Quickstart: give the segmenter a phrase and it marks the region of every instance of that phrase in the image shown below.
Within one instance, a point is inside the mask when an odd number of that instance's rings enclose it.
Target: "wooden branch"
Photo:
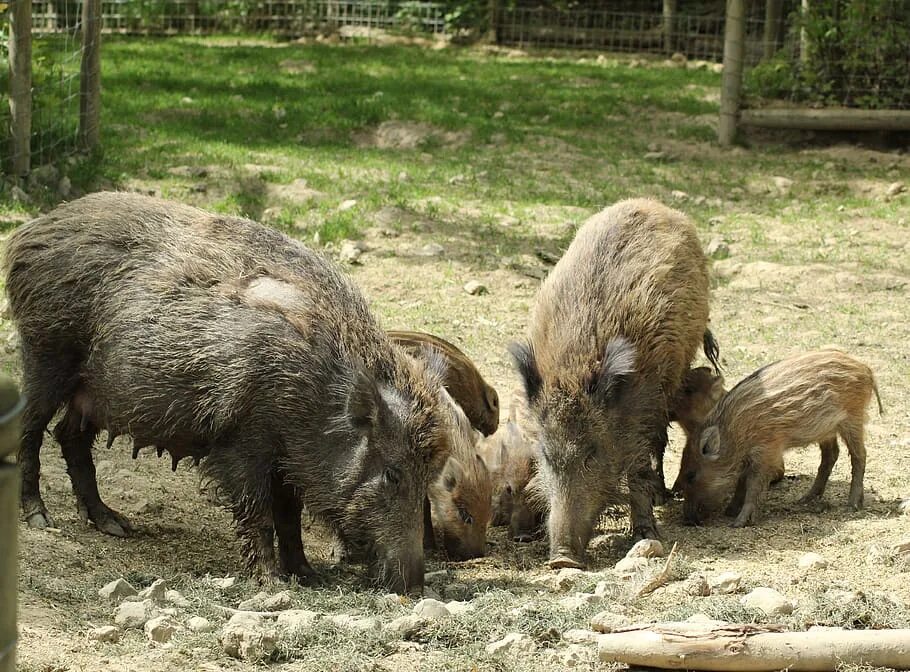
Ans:
[[[718,127],[718,141],[723,146],[733,145],[736,133],[742,83],[745,31],[745,13],[744,0],[727,0],[726,4],[723,69],[721,89],[720,116]]]
[[[740,124],[754,127],[809,130],[858,131],[903,131],[910,130],[910,110],[867,110],[851,108],[837,108],[815,109],[797,108],[789,109],[773,108],[771,109],[754,109],[742,110],[740,117]]]
[[[644,585],[636,594],[636,598],[643,596],[652,592],[658,588],[664,585],[669,581],[671,564],[677,550],[678,545],[675,541],[668,555],[664,566],[661,572]]]
[[[783,632],[781,626],[742,625],[710,621],[706,622],[682,622],[635,626],[597,637],[600,661],[669,669],[718,670],[741,672],[761,672],[785,669],[793,671],[833,671],[845,664],[905,669],[910,669],[910,629],[890,630],[846,630],[839,628],[816,627],[804,632]]]

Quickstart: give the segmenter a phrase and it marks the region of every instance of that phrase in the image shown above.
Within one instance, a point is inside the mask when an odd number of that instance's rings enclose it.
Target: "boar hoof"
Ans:
[[[88,512],[87,518],[94,523],[97,529],[103,533],[113,536],[122,538],[129,537],[133,532],[133,528],[127,519],[120,514],[102,504],[95,512]],[[84,521],[87,517],[83,516]],[[79,514],[82,515],[81,509]]]
[[[26,514],[26,523],[31,528],[37,529],[56,528],[56,522],[51,516],[45,508],[41,506],[40,510],[35,511]]]
[[[663,488],[662,490],[654,492],[652,495],[652,506],[662,506],[673,499],[673,494],[670,490]]]
[[[581,569],[585,569],[585,564],[566,556],[559,556],[548,561],[548,567],[555,570],[564,568]]]
[[[644,539],[649,539],[660,540],[661,538],[656,528],[652,525],[645,526],[633,526],[632,535],[633,543]]]

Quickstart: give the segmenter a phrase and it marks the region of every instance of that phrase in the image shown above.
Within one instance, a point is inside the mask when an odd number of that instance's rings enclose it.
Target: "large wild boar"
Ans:
[[[6,250],[6,287],[21,339],[24,393],[27,397],[19,462],[23,473],[22,506],[29,526],[43,527],[55,524],[39,494],[39,453],[45,428],[59,409],[66,410],[53,432],[60,444],[81,514],[105,533],[127,536],[130,523],[100,500],[91,450],[98,431],[132,435],[136,447],[155,445],[168,451],[176,462],[183,457],[206,458],[202,467],[229,499],[248,568],[260,578],[313,575],[301,540],[301,505],[333,527],[348,547],[372,563],[380,581],[395,591],[419,589],[423,582],[422,511],[429,483],[437,477],[448,456],[449,416],[441,406],[440,375],[395,348],[350,280],[325,258],[271,229],[240,218],[210,214],[194,208],[134,194],[101,192],[66,204],[15,231]]]
[[[744,379],[726,394],[707,419],[697,441],[698,450],[692,468],[685,474],[685,516],[688,522],[698,524],[704,515],[719,507],[723,499],[733,492],[726,514],[736,516],[734,528],[756,523],[761,501],[785,450],[818,442],[821,452],[821,461],[815,481],[801,501],[809,501],[821,497],[839,453],[838,435],[844,440],[851,458],[852,476],[848,502],[853,509],[860,509],[863,501],[863,482],[866,459],[864,436],[866,409],[874,393],[882,411],[876,382],[869,367],[839,350],[828,349],[793,356],[763,367]]]
[[[404,348],[413,355],[421,356],[424,349],[428,347],[439,352],[446,362],[443,384],[453,399],[459,404],[470,421],[472,426],[487,436],[495,432],[499,422],[499,399],[496,390],[485,381],[476,367],[466,355],[453,344],[437,336],[421,332],[389,330],[388,334],[394,343]]]
[[[658,536],[651,503],[659,488],[651,463],[662,456],[667,440],[669,406],[701,343],[716,367],[716,348],[708,330],[708,266],[692,223],[681,213],[650,200],[639,199],[619,202],[589,219],[578,231],[573,242],[543,283],[532,310],[527,342],[510,346],[533,415],[540,429],[539,475],[549,506],[550,567],[583,567],[587,545],[597,519],[608,504],[620,500],[620,483],[627,483],[633,534],[637,538]]]

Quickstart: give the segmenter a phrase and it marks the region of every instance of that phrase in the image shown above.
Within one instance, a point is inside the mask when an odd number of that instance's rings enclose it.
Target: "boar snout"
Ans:
[[[378,562],[378,580],[389,591],[404,595],[409,594],[419,595],[423,593],[424,581],[424,559],[422,551],[417,557],[411,554],[399,557],[393,556],[387,556]]]

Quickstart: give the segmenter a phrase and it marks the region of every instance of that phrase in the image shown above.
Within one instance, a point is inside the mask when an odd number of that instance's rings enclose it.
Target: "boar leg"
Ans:
[[[819,498],[823,495],[831,473],[839,455],[839,449],[836,437],[818,443],[821,453],[821,459],[816,478],[808,492],[799,501],[799,503],[808,503]]]
[[[432,520],[432,513],[431,504],[429,498],[425,498],[423,510],[424,527],[423,530],[423,548],[429,550],[436,550],[436,540]]]
[[[842,427],[840,432],[842,436],[850,454],[852,471],[850,492],[848,502],[849,506],[855,510],[861,509],[863,505],[863,484],[866,460],[866,452],[864,444],[864,428],[860,425],[858,426]]]
[[[285,482],[283,475],[275,471],[272,478],[272,507],[275,530],[277,536],[280,567],[283,574],[294,576],[303,581],[315,578],[317,574],[306,558],[302,540],[301,525],[302,505],[294,487]]]
[[[746,492],[746,484],[748,473],[745,469],[740,475],[732,498],[725,511],[725,515],[730,517],[737,516],[740,512],[744,503]]]
[[[49,513],[41,496],[39,487],[40,473],[40,450],[45,429],[52,419],[55,411],[54,407],[42,405],[43,398],[37,397],[27,397],[26,406],[23,413],[21,441],[17,460],[21,473],[21,505],[25,519],[29,527],[41,529],[49,527],[56,527],[56,523]],[[23,388],[28,389],[27,385]]]
[[[653,491],[655,484],[654,473],[650,471],[630,476],[629,481],[630,509],[633,540],[648,539],[660,539],[656,526],[656,522],[653,512]]]
[[[769,476],[761,469],[760,465],[748,465],[745,481],[744,503],[732,527],[740,528],[757,523],[758,510],[761,500],[768,487]]]
[[[92,520],[100,531],[113,536],[126,537],[133,531],[127,519],[103,503],[99,495],[95,470],[91,449],[98,430],[94,425],[84,420],[79,412],[69,405],[63,418],[54,428],[54,435],[61,447],[78,505],[79,513],[83,520]]]

